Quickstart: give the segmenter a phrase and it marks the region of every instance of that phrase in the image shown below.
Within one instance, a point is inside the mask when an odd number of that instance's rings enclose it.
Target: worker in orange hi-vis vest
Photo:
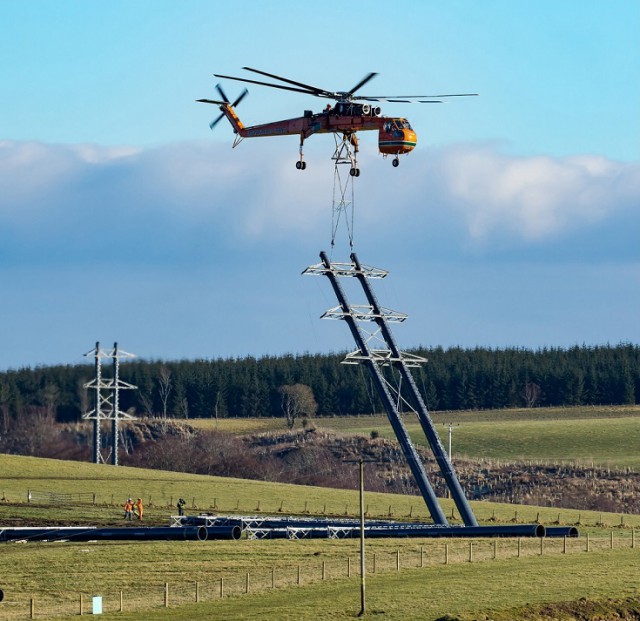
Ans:
[[[142,520],[143,514],[143,506],[141,498],[138,498],[136,503],[137,511],[137,515],[139,520]]]
[[[134,504],[131,498],[128,498],[124,505],[124,519],[129,520],[133,519],[132,518],[132,513]]]

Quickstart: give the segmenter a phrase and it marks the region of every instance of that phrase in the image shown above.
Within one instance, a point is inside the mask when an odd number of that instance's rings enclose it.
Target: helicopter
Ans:
[[[357,131],[378,131],[378,148],[383,157],[394,155],[392,163],[395,168],[400,164],[399,156],[410,153],[417,145],[417,135],[406,118],[383,116],[377,102],[403,103],[441,103],[444,98],[477,96],[477,93],[439,95],[373,96],[355,95],[357,91],[378,74],[374,72],[369,73],[348,91],[330,91],[253,68],[243,66],[243,69],[284,83],[280,84],[214,73],[214,77],[306,94],[335,101],[333,107],[330,102],[322,112],[316,114],[311,110],[304,110],[304,116],[246,127],[237,116],[235,109],[248,93],[246,87],[233,103],[229,100],[220,84],[215,85],[221,100],[199,99],[195,101],[219,106],[221,114],[209,124],[212,131],[222,118],[227,118],[236,134],[233,145],[234,149],[244,138],[295,135],[300,136],[299,158],[295,165],[298,170],[306,170],[303,151],[304,141],[314,134],[333,133],[336,137],[336,160],[345,149],[351,166],[350,176],[359,176],[360,170],[357,165],[358,142]]]

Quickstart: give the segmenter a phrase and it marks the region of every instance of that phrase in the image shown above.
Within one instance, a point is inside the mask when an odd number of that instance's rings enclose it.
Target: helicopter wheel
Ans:
[[[297,161],[296,164],[296,168],[299,170],[305,170],[306,168],[306,162],[304,161]]]
[[[350,169],[350,175],[356,177],[360,176],[360,169],[354,167]]]
[[[301,169],[304,170],[305,170],[307,166],[305,161],[303,161],[302,164]]]
[[[396,157],[392,160],[392,164],[394,167],[398,167],[400,162],[398,157]]]

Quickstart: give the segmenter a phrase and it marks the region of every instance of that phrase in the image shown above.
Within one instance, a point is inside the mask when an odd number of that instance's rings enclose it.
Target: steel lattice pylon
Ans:
[[[400,408],[408,407],[416,414],[453,499],[466,526],[478,526],[477,521],[470,506],[412,375],[410,369],[424,363],[426,359],[399,350],[388,324],[405,320],[408,316],[380,307],[368,280],[387,277],[386,271],[362,265],[355,254],[351,253],[351,263],[332,263],[324,252],[320,253],[321,263],[306,269],[303,274],[328,276],[340,306],[323,313],[323,318],[345,320],[356,343],[357,349],[345,357],[344,364],[364,364],[369,371],[386,411],[387,415],[434,522],[445,527],[448,523],[428,478],[419,455],[409,436],[401,415]],[[367,305],[351,305],[339,280],[346,277],[357,278],[367,299]],[[385,369],[398,373],[400,380],[396,385],[389,379]],[[372,321],[376,327],[368,332],[359,324]],[[380,347],[371,346],[376,342],[381,343]]]
[[[360,175],[357,165],[357,140],[355,135],[344,135],[340,138],[338,134],[334,134],[335,144],[335,151],[332,157],[334,164],[334,176],[332,210],[332,225],[331,246],[334,247],[338,228],[341,221],[345,221],[350,247],[353,250],[355,196],[354,191],[354,178]]]
[[[95,348],[84,355],[93,356],[95,361],[95,379],[85,384],[83,388],[95,391],[93,409],[83,414],[83,420],[94,420],[93,447],[93,463],[106,463],[110,460],[111,464],[118,465],[118,447],[119,421],[124,420],[134,420],[133,416],[125,412],[120,411],[119,398],[119,391],[124,389],[135,390],[136,386],[120,380],[119,375],[120,358],[133,358],[135,355],[118,349],[118,344],[114,343],[113,350],[101,350],[100,345],[97,341]],[[102,453],[102,424],[106,421],[111,421],[111,441],[108,445],[111,453],[105,457]],[[113,378],[104,378],[102,372],[102,359],[111,359],[113,364]]]

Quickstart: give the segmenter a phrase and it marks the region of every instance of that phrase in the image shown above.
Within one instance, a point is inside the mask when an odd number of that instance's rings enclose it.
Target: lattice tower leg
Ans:
[[[357,175],[352,172],[358,170],[355,150],[350,137],[344,135],[340,138],[338,134],[334,134],[336,148],[333,156],[334,164],[333,200],[332,205],[332,227],[331,244],[332,250],[335,245],[338,228],[342,221],[346,225],[350,248],[353,249],[354,217],[355,198],[354,193],[354,180]]]

